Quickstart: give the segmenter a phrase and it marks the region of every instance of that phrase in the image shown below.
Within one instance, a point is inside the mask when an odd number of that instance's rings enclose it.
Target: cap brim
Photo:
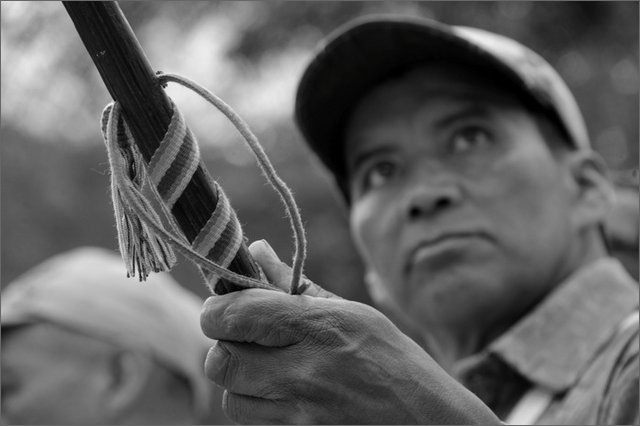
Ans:
[[[517,86],[524,86],[518,75],[500,60],[458,34],[449,26],[427,19],[404,17],[384,17],[374,16],[356,20],[337,30],[329,37],[327,42],[314,57],[301,78],[296,98],[295,117],[300,130],[312,148],[329,169],[333,172],[339,186],[346,196],[345,180],[346,176],[342,141],[345,124],[359,100],[381,82],[398,75],[417,66],[438,61],[456,62],[464,66],[489,68]]]

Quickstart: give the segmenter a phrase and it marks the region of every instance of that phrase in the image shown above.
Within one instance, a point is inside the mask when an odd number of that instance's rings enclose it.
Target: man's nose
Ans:
[[[460,202],[462,195],[460,188],[452,179],[444,178],[438,178],[430,179],[425,176],[423,180],[419,180],[413,183],[407,193],[405,210],[409,220],[417,220],[423,218],[435,216],[448,210]]]

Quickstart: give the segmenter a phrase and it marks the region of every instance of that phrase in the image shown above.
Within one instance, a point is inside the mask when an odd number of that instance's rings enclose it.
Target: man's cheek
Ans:
[[[371,209],[361,206],[353,206],[350,221],[350,226],[353,240],[361,256],[366,261],[372,262],[375,257],[373,251],[377,245],[376,243],[380,240],[380,236],[376,234],[376,220],[375,215],[371,214]]]
[[[516,162],[504,164],[493,174],[485,178],[469,184],[470,190],[478,202],[483,205],[485,210],[493,211],[492,216],[496,219],[504,220],[529,221],[537,216],[546,193],[553,189],[548,182],[548,180],[535,175],[545,173],[542,169],[538,169],[537,173],[531,169],[536,162],[528,162],[523,164]]]

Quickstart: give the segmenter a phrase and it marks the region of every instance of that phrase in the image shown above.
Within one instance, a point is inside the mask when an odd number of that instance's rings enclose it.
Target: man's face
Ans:
[[[99,353],[94,345],[101,343],[51,325],[42,323],[11,329],[8,333],[3,329],[1,356],[2,368],[2,420],[4,424],[85,424],[108,423],[110,419],[103,417],[103,402],[100,395],[110,384],[104,379],[107,375],[97,363],[98,355],[93,362],[91,354]]]
[[[361,102],[348,123],[346,152],[352,205],[350,220],[355,241],[366,263],[384,285],[389,298],[413,320],[427,328],[452,328],[473,333],[487,333],[507,324],[544,295],[564,274],[571,234],[567,168],[550,151],[536,119],[512,96],[473,73],[445,66],[435,66],[418,70],[378,88]]]

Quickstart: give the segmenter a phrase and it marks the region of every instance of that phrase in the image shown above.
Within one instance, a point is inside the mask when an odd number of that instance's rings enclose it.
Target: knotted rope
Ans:
[[[235,273],[227,269],[242,244],[243,234],[241,226],[222,188],[214,181],[209,182],[217,193],[218,205],[191,244],[171,215],[171,208],[184,191],[201,162],[197,142],[174,103],[172,117],[166,133],[147,166],[137,148],[132,135],[121,113],[121,106],[117,101],[106,106],[102,116],[102,129],[111,168],[111,188],[120,252],[126,264],[128,276],[135,276],[136,270],[141,281],[145,280],[149,273],[169,270],[176,263],[174,249],[199,266],[211,291],[215,292],[215,283],[222,278],[244,288],[259,288],[278,289],[265,279],[258,280]],[[254,154],[263,173],[282,199],[293,230],[295,247],[290,293],[301,294],[308,285],[300,283],[306,252],[306,242],[301,217],[291,191],[279,177],[259,142],[242,118],[217,96],[190,80],[174,74],[158,74],[159,83],[176,82],[194,91],[222,112],[239,131]],[[154,206],[159,205],[159,212]]]

